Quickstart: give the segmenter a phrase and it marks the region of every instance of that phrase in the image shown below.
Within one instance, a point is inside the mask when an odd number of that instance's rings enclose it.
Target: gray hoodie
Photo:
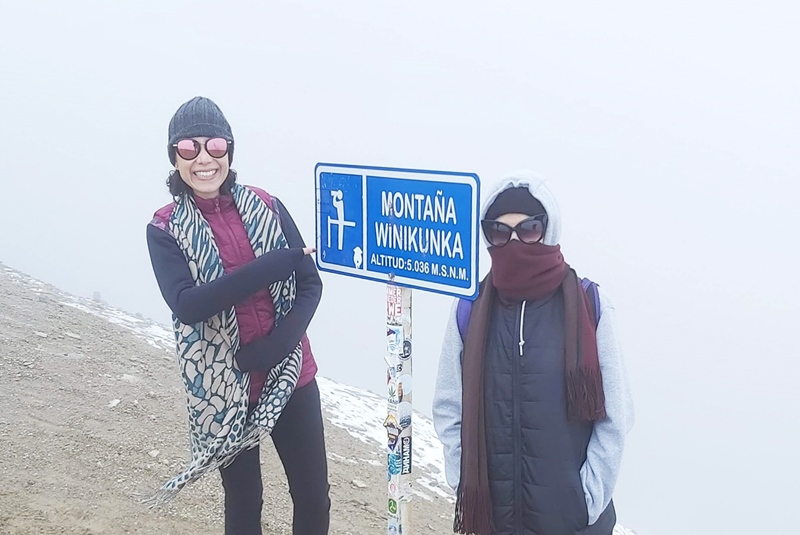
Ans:
[[[615,327],[615,308],[600,287],[601,318],[597,330],[597,343],[604,390],[607,419],[595,423],[588,447],[586,460],[581,469],[581,478],[589,514],[589,525],[594,524],[610,503],[620,468],[626,434],[631,429],[634,419],[634,409],[621,349]],[[457,489],[460,477],[462,397],[462,381],[461,358],[463,347],[456,319],[457,299],[453,304],[443,343],[433,402],[433,418],[436,431],[444,447],[446,480],[453,489]],[[527,187],[533,196],[541,202],[548,214],[548,224],[543,241],[547,246],[560,243],[561,221],[558,205],[545,180],[528,171],[519,171],[505,177],[492,187],[484,187],[481,218],[501,192],[512,187]]]

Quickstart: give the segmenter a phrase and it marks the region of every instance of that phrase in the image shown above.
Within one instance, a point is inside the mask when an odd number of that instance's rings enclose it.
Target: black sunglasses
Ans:
[[[233,143],[223,138],[215,137],[208,140],[202,143],[194,139],[182,139],[173,145],[178,155],[184,160],[191,161],[199,156],[201,148],[205,149],[209,156],[213,158],[221,158],[228,154],[229,146]]]
[[[517,225],[513,227],[495,220],[485,220],[481,221],[482,229],[487,240],[492,246],[501,247],[509,243],[514,232],[520,241],[524,243],[531,244],[540,242],[544,236],[547,223],[547,214],[538,214],[520,221]]]

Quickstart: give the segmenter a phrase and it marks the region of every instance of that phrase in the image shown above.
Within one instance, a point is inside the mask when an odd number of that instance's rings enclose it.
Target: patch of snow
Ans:
[[[386,451],[387,435],[383,423],[387,415],[387,400],[373,393],[353,387],[341,384],[326,378],[317,376],[317,381],[321,392],[322,404],[331,423],[345,430],[352,436],[363,442],[377,447],[382,454]],[[431,419],[415,411],[412,418],[413,446],[413,469],[417,474],[416,482],[425,488],[443,497],[450,497],[449,488],[444,477],[442,446],[435,433]]]

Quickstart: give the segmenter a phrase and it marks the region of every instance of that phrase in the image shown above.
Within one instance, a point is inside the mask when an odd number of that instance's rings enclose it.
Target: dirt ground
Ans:
[[[181,492],[173,503],[161,510],[147,510],[132,495],[157,488],[185,464],[188,450],[183,388],[180,383],[176,365],[162,349],[154,348],[119,326],[61,303],[57,290],[34,283],[20,274],[12,274],[0,263],[0,534],[162,534],[166,535],[222,533],[222,494],[218,474],[213,474]],[[386,534],[386,469],[379,451],[353,438],[344,430],[329,423],[326,428],[332,496],[331,534]],[[264,533],[291,534],[292,507],[281,465],[271,444],[265,444],[262,455],[264,479]],[[431,501],[414,498],[413,533],[450,533],[452,505],[438,496]]]

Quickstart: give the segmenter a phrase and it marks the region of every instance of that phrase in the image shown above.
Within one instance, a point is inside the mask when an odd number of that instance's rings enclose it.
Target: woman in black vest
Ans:
[[[481,224],[493,265],[474,303],[455,304],[444,340],[433,406],[434,423],[445,448],[447,480],[457,494],[454,532],[482,535],[611,535],[617,520],[611,495],[619,472],[625,436],[633,422],[633,408],[614,325],[615,308],[593,283],[579,277],[565,261],[559,247],[560,219],[557,204],[545,181],[525,171],[502,180],[484,201]]]

